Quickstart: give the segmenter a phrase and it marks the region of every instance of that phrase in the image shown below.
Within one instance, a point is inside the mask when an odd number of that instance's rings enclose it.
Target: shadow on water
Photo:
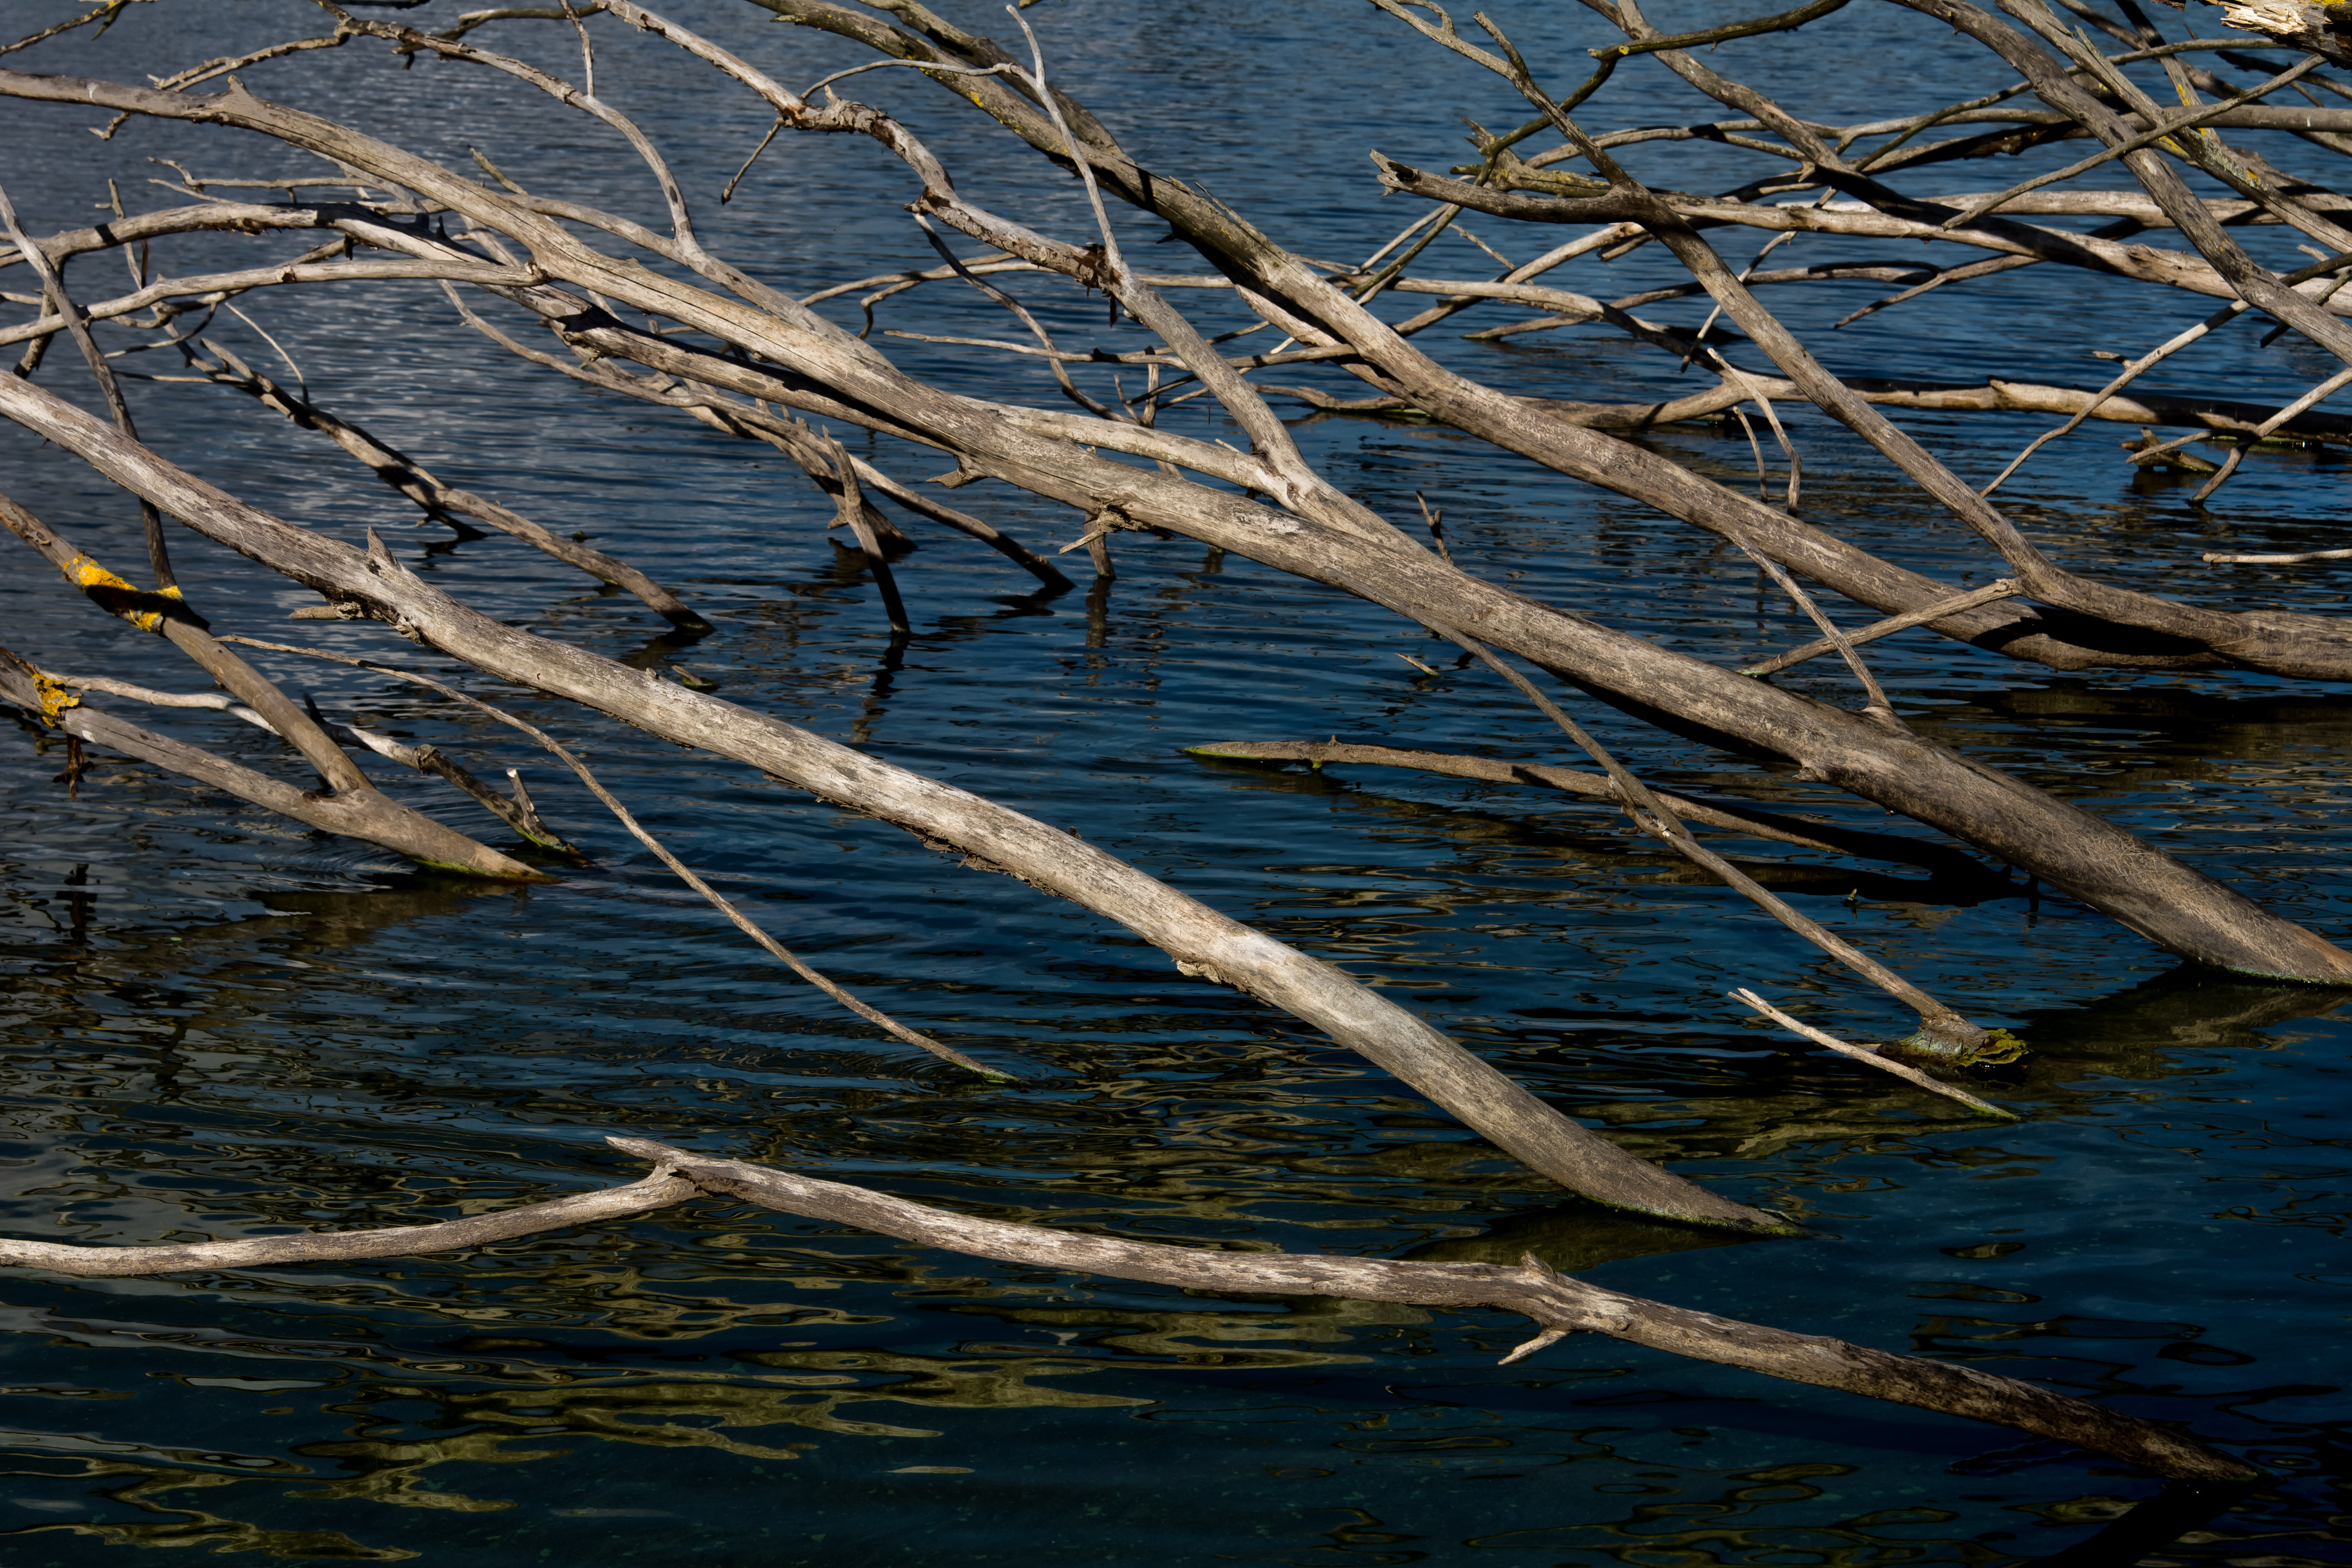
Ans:
[[[2254,981],[2196,965],[2181,964],[2090,1004],[2029,1011],[2022,1027],[2033,1043],[2033,1053],[2015,1066],[2026,1081],[2038,1087],[2045,1076],[2053,1082],[2089,1066],[2116,1077],[2159,1079],[2174,1065],[2161,1053],[2186,1049],[2267,1048],[2274,1043],[2262,1032],[2288,1022],[2337,1018],[2352,1002],[2352,994],[2341,989]]]
[[[1538,788],[1478,784],[1471,787],[1501,802],[1523,801],[1534,810],[1523,816],[1466,805],[1412,800],[1369,787],[1346,773],[1202,756],[1195,763],[1237,791],[1325,799],[1372,823],[1412,829],[1454,851],[1443,871],[1465,884],[1502,872],[1519,849],[1539,849],[1557,863],[1557,873],[1582,879],[1713,887],[1716,879],[1676,854],[1651,849],[1614,805],[1567,797]],[[1926,877],[1895,875],[1850,857],[1824,857],[1828,863],[1756,857],[1755,850],[1782,847],[1702,828],[1707,840],[1760,885],[1779,893],[1857,894],[1874,902],[1969,907],[1991,900],[2023,897],[2023,887],[1989,866],[1973,875],[1937,870]],[[1439,787],[1460,787],[1462,780],[1432,780]]]

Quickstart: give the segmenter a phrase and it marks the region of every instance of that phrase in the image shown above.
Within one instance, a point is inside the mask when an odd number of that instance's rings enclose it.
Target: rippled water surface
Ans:
[[[2338,995],[2188,971],[2100,915],[2021,883],[1955,885],[1748,840],[1755,874],[1977,1020],[2019,1031],[2034,1053],[1985,1089],[2025,1119],[1992,1125],[1790,1042],[1724,997],[1746,984],[1858,1038],[1885,1038],[1902,1015],[1733,896],[1631,838],[1612,815],[1555,796],[1365,767],[1318,772],[1203,762],[1181,749],[1232,739],[1380,739],[1556,760],[1558,742],[1507,688],[1436,653],[1415,627],[1331,592],[1185,542],[1122,535],[1117,578],[1058,595],[959,536],[911,522],[922,547],[898,567],[918,626],[894,651],[862,558],[827,541],[830,505],[766,451],[521,364],[466,331],[435,288],[257,291],[246,312],[299,363],[313,396],[433,468],[643,567],[703,609],[716,631],[682,638],[634,601],[499,536],[455,545],[324,441],[226,389],[132,382],[147,437],[179,462],[275,512],[356,541],[372,525],[434,582],[540,634],[649,668],[683,663],[732,700],[1039,816],[1370,981],[1622,1144],[1815,1233],[1759,1245],[1602,1215],[1498,1155],[1398,1084],[1273,1011],[1187,977],[1154,948],[734,764],[467,673],[469,687],[573,742],[652,826],[782,940],[914,1026],[1019,1076],[983,1087],[845,1014],[752,950],[539,754],[443,700],[366,673],[278,657],[260,663],[332,713],[432,742],[490,775],[520,765],[543,810],[592,853],[521,891],[422,875],[141,764],[105,759],[67,794],[59,748],[27,731],[0,744],[0,992],[10,1114],[0,1162],[11,1234],[100,1244],[422,1222],[577,1192],[635,1175],[608,1132],[860,1181],[925,1203],[1080,1230],[1210,1247],[1511,1261],[1528,1249],[1618,1290],[1912,1351],[2103,1399],[2250,1455],[2280,1479],[2243,1497],[2159,1497],[2148,1478],[2056,1444],[1580,1336],[1507,1369],[1523,1321],[1344,1301],[1218,1299],[994,1264],[717,1201],[464,1254],[151,1279],[0,1280],[0,1559],[30,1566],[118,1561],[121,1548],[335,1561],[935,1564],[1972,1564],[2345,1562],[2347,1042]],[[1064,79],[1152,168],[1197,180],[1305,255],[1360,258],[1417,210],[1381,199],[1365,153],[1441,167],[1463,155],[1461,116],[1514,125],[1525,114],[1369,7],[1055,0],[1027,16]],[[2338,688],[2245,676],[2056,675],[1914,633],[1877,645],[1872,662],[1914,724],[2147,836],[2275,908],[2340,939],[2352,925],[2345,871],[2352,703]],[[1298,427],[1326,472],[1391,518],[1439,506],[1457,560],[1522,591],[1712,660],[1740,662],[1812,636],[1791,608],[1704,535],[1454,432],[1330,418]],[[779,141],[731,206],[714,201],[766,118],[677,55],[599,27],[599,89],[662,141],[717,249],[801,294],[932,255],[898,206],[915,193],[873,145],[841,137]],[[2095,426],[2048,450],[2005,494],[2067,564],[2155,593],[2341,613],[2342,566],[2206,568],[2214,547],[2322,549],[2345,542],[2337,460],[2293,450],[2253,459],[2208,510]],[[2095,384],[2207,303],[2040,267],[1932,296],[1831,333],[1885,284],[1783,287],[1769,297],[1835,368],[1853,374]],[[470,172],[469,148],[530,186],[658,221],[657,200],[616,138],[487,75],[362,46],[255,68],[251,90],[320,110]],[[295,154],[223,131],[142,123],[94,141],[94,112],[0,106],[0,173],[36,232],[89,222],[117,180],[132,209],[187,200],[148,182],[310,174]],[[1875,118],[1991,89],[1991,58],[1875,0],[1800,36],[1741,41],[1710,58],[1820,121]],[[1982,583],[1999,564],[1858,443],[1813,415],[1794,414],[1808,515],[1855,542],[1947,580]],[[977,201],[1063,236],[1086,232],[1082,195],[939,88],[903,72],[845,87],[904,114]],[[138,79],[318,27],[292,4],[134,5],[107,37],[11,57],[22,68]],[[203,684],[18,552],[0,582],[0,639],[51,667],[185,689]],[[1591,330],[1468,343],[1441,329],[1438,352],[1496,385],[1587,401],[1668,395],[1672,360]],[[215,623],[457,675],[373,623],[289,626],[312,595],[184,533],[175,546],[192,598]],[[1856,801],[1576,703],[1636,768],[1669,783],[1908,831]],[[128,573],[138,521],[120,493],[53,449],[0,431],[5,488]],[[2179,356],[2158,389],[2281,401],[2326,375],[2317,352],[2245,327]],[[791,83],[870,58],[721,0],[676,9]],[[1052,404],[1040,362],[907,340],[876,340],[908,367],[961,390]],[[2045,416],[1902,415],[1979,483]],[[881,330],[1007,338],[1009,319],[971,291],[936,285],[878,308]],[[1598,127],[1712,118],[1663,68],[1629,65],[1584,116]],[[1550,76],[1614,34],[1568,5],[1494,13]],[[1661,185],[1724,190],[1764,171],[1738,149],[1651,142],[1628,155]],[[1005,486],[971,486],[957,500],[1033,544],[1058,547],[1079,520]],[[215,715],[156,710],[139,721],[285,773],[268,737]],[[1680,279],[1653,248],[1547,279],[1605,297]],[[1011,280],[1069,342],[1133,345],[1041,277]],[[1737,432],[1684,426],[1659,448],[1735,483],[1751,468]],[[190,238],[157,247],[171,268],[251,265],[303,239]],[[1903,177],[1918,195],[1990,190],[2080,150]],[[387,790],[497,842],[495,826],[428,780],[383,770]],[[477,35],[573,71],[568,28]],[[1427,276],[1492,277],[1493,260],[1450,238],[1417,264]],[[1792,264],[1918,248],[1811,238],[1776,253]],[[1478,238],[1523,261],[1560,237],[1487,219]],[[274,374],[284,369],[255,329],[222,317],[218,340]],[[1843,672],[1818,660],[1781,679],[1852,701]],[[2328,177],[2316,148],[2249,137],[2283,165]],[[943,465],[935,454],[860,445],[908,479]],[[1126,240],[1155,266],[1188,265],[1124,214]],[[78,289],[122,286],[115,257],[80,261]],[[1214,296],[1180,297],[1217,331],[1246,323]],[[2282,265],[2300,260],[2275,228],[2244,232]],[[1720,15],[1697,4],[1655,8],[1663,26]],[[84,396],[61,350],[43,384]]]

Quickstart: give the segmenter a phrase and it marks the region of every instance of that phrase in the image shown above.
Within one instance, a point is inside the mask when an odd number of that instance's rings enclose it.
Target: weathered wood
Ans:
[[[1298,741],[1224,741],[1187,746],[1187,752],[1206,758],[1271,762],[1305,762],[1319,766],[1352,764],[1406,769],[1497,784],[1533,784],[1612,805],[1624,805],[1616,785],[1603,776],[1570,768],[1373,743]],[[1808,848],[1916,866],[1969,880],[1994,876],[1983,863],[1948,846],[1761,810],[1738,803],[1650,786],[1685,821]]]
[[[90,1246],[0,1238],[0,1267],[41,1268],[77,1277],[123,1277],[439,1253],[656,1211],[704,1194],[741,1199],[779,1211],[997,1262],[1161,1284],[1211,1295],[1297,1295],[1347,1298],[1444,1308],[1496,1308],[1526,1314],[1544,1331],[1510,1361],[1577,1330],[1780,1378],[2000,1425],[2113,1456],[2168,1478],[2248,1479],[2261,1471],[2149,1421],[1969,1366],[1884,1352],[1822,1336],[1794,1333],[1616,1292],[1560,1274],[1528,1255],[1518,1267],[1213,1250],[1086,1235],[967,1216],[854,1186],[739,1161],[706,1156],[649,1140],[613,1136],[606,1142],[657,1170],[635,1184],[437,1224],[347,1232],[313,1232],[195,1244]]]
[[[2021,587],[2013,579],[2000,579],[1990,584],[1912,614],[1887,618],[1843,636],[1845,647],[1856,647],[1979,605],[1997,602],[2019,595]],[[1839,644],[1825,637],[1740,669],[1740,674],[1758,677],[1773,674],[1835,649]]]
[[[221,1242],[112,1246],[76,1245],[0,1237],[0,1267],[39,1268],[77,1277],[123,1278],[205,1270],[380,1258],[425,1256],[475,1247],[522,1237],[652,1212],[698,1196],[699,1190],[691,1180],[665,1170],[633,1184],[435,1224],[351,1232],[306,1232]]]
[[[162,509],[209,537],[483,670],[580,701],[657,735],[740,760],[828,800],[860,810],[965,856],[968,864],[1005,871],[1118,921],[1168,952],[1182,970],[1235,986],[1304,1019],[1383,1067],[1531,1167],[1596,1200],[1634,1211],[1760,1234],[1793,1234],[1797,1227],[1652,1166],[1580,1127],[1422,1020],[1348,976],[1213,910],[1058,829],[770,718],[578,648],[528,634],[454,601],[378,548],[367,553],[268,515],[186,474],[75,407],[25,382],[0,375],[0,414],[49,433],[135,494],[152,489]]]
[[[1596,1331],[1622,1341],[1778,1377],[2004,1425],[2127,1459],[2162,1475],[2199,1479],[2247,1479],[2261,1473],[2245,1462],[2125,1414],[1960,1364],[1894,1354],[1822,1336],[1798,1334],[1611,1291],[1557,1273],[1531,1258],[1518,1267],[1196,1249],[1045,1229],[958,1215],[855,1187],[736,1161],[713,1159],[646,1140],[610,1137],[613,1145],[709,1191],[728,1194],[786,1212],[961,1253],[1040,1268],[1148,1281],[1211,1293],[1336,1296],[1434,1306],[1487,1305],[1522,1312],[1548,1330]]]
[[[319,794],[339,803],[337,831],[394,850],[427,866],[501,879],[542,880],[543,873],[382,795],[331,738],[270,681],[220,642],[189,612],[176,592],[142,594],[62,538],[5,495],[0,495],[0,523],[39,553],[102,608],[173,643],[317,768],[325,786]],[[11,377],[2,377],[13,386],[27,385]]]
[[[348,794],[310,793],[184,742],[148,731],[80,702],[55,713],[57,729],[83,741],[193,779],[318,829],[370,843],[415,858],[414,851],[400,841],[388,842],[380,830],[377,811],[367,802]],[[39,693],[29,680],[0,658],[0,698],[45,722],[49,719]],[[524,876],[540,876],[526,867]]]
[[[1916,576],[1595,428],[1541,416],[1528,405],[1436,363],[1311,266],[1278,247],[1225,206],[1184,184],[1145,170],[1107,138],[1089,139],[1082,151],[1101,187],[1156,215],[1245,285],[1243,297],[1284,330],[1318,351],[1344,343],[1360,356],[1341,366],[1431,415],[1564,473],[1601,485],[1764,552],[1791,569],[1886,614],[1903,614],[1952,596],[1952,589]],[[2010,655],[2067,667],[2195,668],[2231,663],[2302,674],[2352,666],[2352,634],[2319,617],[2245,616],[2221,626],[2225,642],[2106,622],[2095,613],[2061,614],[2009,605],[1981,606],[1937,625],[1937,630]],[[753,0],[789,19],[848,37],[898,58],[978,59],[996,46],[960,32],[919,7],[900,8],[897,16],[922,37],[824,0]],[[1049,156],[1066,157],[1059,134],[1028,100],[992,79],[959,78],[957,90]],[[2018,248],[2033,255],[2084,257],[2092,237],[2015,224]],[[1951,212],[1911,202],[1918,216],[1895,220],[1901,233],[1928,233]],[[2179,267],[2210,281],[2210,292],[2233,293],[2204,259],[2188,256]],[[1463,205],[1528,199],[1450,181],[1448,190],[1473,194]],[[2140,267],[2133,257],[2100,254],[2101,269]],[[1725,205],[1745,217],[1759,209],[1735,201]],[[2133,600],[2133,608],[2194,619]]]

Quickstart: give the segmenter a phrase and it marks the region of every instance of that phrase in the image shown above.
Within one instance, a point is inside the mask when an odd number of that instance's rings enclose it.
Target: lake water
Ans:
[[[0,745],[0,973],[10,1115],[0,1149],[10,1234],[100,1244],[449,1218],[634,1178],[609,1132],[780,1163],[974,1213],[1167,1242],[1381,1257],[1512,1259],[1530,1248],[1612,1289],[1959,1362],[2096,1397],[2245,1453],[2279,1479],[2107,1529],[2162,1488],[2118,1464],[2004,1431],[1578,1336],[1513,1368],[1522,1320],[1329,1300],[1224,1300],[944,1254],[764,1211],[709,1203],[473,1253],[144,1279],[0,1279],[0,1557],[31,1568],[183,1547],[306,1563],[1103,1564],[2308,1563],[2352,1559],[2342,1349],[2351,1044],[2339,993],[2273,987],[2190,971],[2103,917],[2022,884],[1987,898],[1900,871],[1740,840],[1759,876],[1986,1025],[2033,1047],[1982,1088],[2025,1119],[1993,1126],[1769,1031],[1724,994],[1736,985],[1786,1002],[1847,1037],[1905,1026],[1898,1009],[1734,897],[1629,837],[1612,813],[1529,791],[1368,769],[1268,769],[1196,760],[1205,742],[1331,736],[1562,758],[1529,710],[1388,613],[1184,541],[1122,535],[1118,577],[1047,597],[1001,556],[915,520],[900,571],[917,634],[893,652],[868,574],[828,541],[829,504],[766,450],[584,391],[509,357],[460,327],[436,289],[392,284],[241,300],[299,364],[313,396],[425,464],[640,565],[718,628],[698,642],[634,601],[492,536],[452,547],[323,440],[223,388],[131,382],[146,436],[230,490],[345,540],[369,525],[421,572],[491,615],[645,667],[682,663],[726,697],[1064,826],[1187,891],[1381,986],[1588,1124],[1750,1203],[1801,1215],[1811,1239],[1749,1246],[1602,1215],[1500,1156],[1361,1059],[1076,909],[724,763],[471,674],[463,682],[573,742],[678,852],[812,962],[908,1022],[1020,1077],[990,1087],[893,1042],[751,950],[539,752],[415,689],[330,665],[257,658],[337,715],[429,742],[494,777],[517,765],[590,862],[560,881],[504,890],[422,875],[152,769],[98,757],[77,798],[51,781],[62,755],[22,733]],[[1516,124],[1526,109],[1492,79],[1344,0],[1278,7],[1056,0],[1026,13],[1056,70],[1155,169],[1202,183],[1303,254],[1359,259],[1418,210],[1380,196],[1365,152],[1438,168],[1465,156],[1459,118]],[[2143,834],[2316,931],[2352,931],[2352,692],[2248,675],[2135,678],[2010,664],[1921,633],[1877,644],[1871,660],[1920,728]],[[1441,506],[1456,559],[1521,590],[1718,662],[1744,662],[1813,635],[1748,563],[1672,521],[1454,432],[1331,418],[1299,427],[1323,470],[1388,517]],[[725,208],[714,201],[767,117],[638,34],[598,25],[599,89],[641,118],[678,165],[710,245],[800,294],[932,254],[899,207],[914,188],[877,147],[783,138]],[[2263,454],[2205,510],[2121,463],[2113,424],[2046,449],[2003,493],[2063,562],[2094,576],[2201,602],[2344,613],[2344,566],[2205,567],[2213,548],[2327,549],[2347,542],[2337,458]],[[1926,298],[1832,335],[1831,321],[1888,288],[1782,288],[1769,298],[1835,368],[1853,374],[2096,384],[2210,302],[2038,267]],[[252,90],[312,107],[469,170],[468,147],[541,190],[659,220],[652,184],[615,138],[486,74],[362,44],[252,69]],[[111,174],[133,211],[186,200],[146,182],[295,174],[298,156],[226,132],[144,122],[93,141],[91,111],[7,103],[0,173],[36,232],[89,222]],[[1994,62],[1912,13],[1858,5],[1800,37],[1727,45],[1711,58],[1824,121],[1910,113],[2005,84]],[[1906,565],[1981,584],[1999,564],[1855,439],[1807,410],[1805,515]],[[1460,342],[1519,315],[1494,306],[1433,334],[1439,353],[1494,384],[1587,401],[1669,395],[1699,377],[1597,329]],[[1082,237],[1078,190],[939,88],[904,72],[847,85],[921,130],[982,204]],[[7,63],[136,80],[319,26],[301,5],[134,5],[102,40],[55,44]],[[0,580],[1,640],[52,668],[195,690],[170,651],[83,605],[26,552]],[[192,600],[221,629],[333,646],[449,675],[447,663],[371,623],[289,625],[315,598],[183,532],[174,547]],[[1572,705],[1646,777],[1873,826],[1903,826],[1820,786]],[[20,434],[0,430],[5,489],[128,575],[140,564],[136,513],[118,490]],[[2316,351],[2241,325],[2144,384],[2284,402],[2332,368]],[[721,0],[677,10],[790,83],[869,58]],[[1054,405],[1039,361],[879,338],[908,367],[962,389]],[[1582,116],[1596,129],[1720,113],[1653,62],[1623,70]],[[1904,415],[1904,422],[1980,482],[2046,417]],[[961,284],[900,296],[880,328],[1003,338],[1014,327]],[[1497,13],[1547,75],[1614,37],[1579,6]],[[1628,155],[1661,185],[1728,189],[1766,166],[1736,149],[1653,143]],[[105,706],[289,776],[276,744],[220,716]],[[984,483],[956,503],[1055,549],[1076,536],[1067,510]],[[1055,279],[1013,281],[1068,343],[1134,345]],[[1681,279],[1650,248],[1544,280],[1608,297]],[[177,272],[293,254],[304,238],[191,238],[157,248]],[[1738,433],[1677,427],[1655,445],[1736,484],[1753,460]],[[1907,190],[1995,189],[2079,153],[1901,176]],[[386,788],[499,843],[497,826],[429,781],[378,769]],[[569,29],[535,24],[476,36],[576,71]],[[1916,247],[1801,240],[1789,264],[1924,253]],[[1416,270],[1491,277],[1482,253],[1447,239]],[[846,432],[858,450],[912,479],[944,465]],[[1516,262],[1561,233],[1473,222]],[[1833,660],[1781,678],[1793,689],[1855,700]],[[282,377],[253,329],[223,316],[218,341]],[[113,256],[76,264],[85,298],[127,287]],[[2316,149],[2250,137],[2276,162],[2327,179]],[[1149,265],[1188,267],[1124,213],[1123,234]],[[1217,331],[1246,323],[1213,297],[1179,296]],[[2241,232],[2281,265],[2300,259],[2277,228]],[[42,382],[86,396],[61,344]],[[1004,38],[1011,19],[976,4],[952,15]]]

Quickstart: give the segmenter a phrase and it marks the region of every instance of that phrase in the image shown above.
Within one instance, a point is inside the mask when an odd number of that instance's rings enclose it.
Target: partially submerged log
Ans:
[[[1170,953],[1182,971],[1236,987],[1308,1022],[1396,1076],[1532,1168],[1595,1200],[1636,1212],[1764,1235],[1798,1235],[1801,1228],[1649,1165],[1579,1126],[1418,1017],[1342,973],[1215,911],[1061,830],[746,709],[586,651],[521,631],[457,603],[402,565],[374,539],[367,553],[268,515],[186,474],[68,404],[16,378],[0,377],[0,412],[55,432],[117,481],[170,497],[157,506],[209,537],[483,670],[576,700],[662,737],[740,760],[823,798],[899,826],[980,868],[1001,870],[1113,918]]]
[[[1958,837],[2085,901],[2182,956],[2246,973],[2352,984],[2352,957],[2113,826],[1940,746],[1533,604],[1444,563],[1313,473],[1255,394],[1236,383],[1223,395],[1266,452],[1259,458],[1133,425],[984,404],[942,393],[894,370],[870,347],[772,290],[749,289],[765,309],[604,257],[552,221],[383,142],[241,91],[211,97],[0,71],[0,91],[254,128],[427,195],[530,247],[533,268],[634,309],[667,315],[793,370],[792,379],[625,326],[586,300],[551,287],[492,287],[566,326],[567,342],[721,388],[944,447],[972,472],[1000,475],[1123,526],[1163,527],[1423,618],[1463,626],[1634,710],[1659,713],[1729,744],[1784,757],[1816,776]],[[1085,253],[964,206],[931,155],[898,125],[858,106],[815,110],[728,56],[728,70],[813,127],[876,136],[925,174],[927,209],[1033,260],[1077,275],[1097,265]],[[1304,264],[1255,239],[1234,250],[1362,336],[1367,360],[1424,363],[1447,418],[1524,428],[1530,418],[1514,401],[1433,365]],[[2220,615],[2084,584],[2032,557],[2033,570],[2069,592],[2183,621],[2231,638],[2231,657],[2268,667],[2334,668],[2335,623],[2315,617]],[[22,383],[0,386],[0,407],[139,492],[177,489],[150,464]],[[1766,524],[1733,533],[1766,554],[1819,574],[1802,524],[1749,500],[1740,506]],[[1236,503],[1229,494],[1100,456],[1095,446],[1182,463],[1278,498],[1288,514]],[[1550,425],[1540,445],[1574,437],[1631,455],[1680,490],[1732,493],[1601,433]],[[376,595],[371,613],[398,624],[409,616],[379,601],[390,579],[341,572],[332,595],[357,605]],[[1180,341],[1185,334],[1148,287],[1127,283],[1122,299]],[[428,253],[431,240],[352,218],[342,226],[394,248]],[[272,546],[249,551],[275,569],[310,582],[296,553]],[[1920,579],[1898,612],[1949,597],[1949,590]],[[1213,377],[1225,369],[1213,354],[1187,360]],[[1187,197],[1186,224],[1207,221],[1200,197]],[[1214,224],[1230,251],[1235,232],[1220,207]],[[1967,614],[1998,617],[2005,607],[1987,605]]]
[[[961,1215],[850,1185],[630,1137],[607,1137],[613,1147],[657,1169],[637,1183],[434,1225],[255,1237],[233,1242],[100,1247],[0,1238],[0,1267],[40,1268],[79,1277],[123,1277],[439,1253],[660,1210],[700,1195],[732,1197],[785,1213],[1003,1263],[1160,1284],[1209,1295],[1326,1296],[1442,1308],[1496,1308],[1527,1315],[1540,1331],[1505,1360],[1514,1363],[1578,1331],[1772,1376],[2000,1425],[2120,1458],[2158,1475],[2179,1479],[2243,1480],[2260,1477],[2259,1468],[2153,1422],[1969,1366],[1879,1351],[1823,1336],[1795,1333],[1619,1293],[1559,1273],[1528,1254],[1518,1267],[1201,1249],[1049,1229]]]
[[[428,867],[500,879],[541,880],[541,871],[384,796],[311,718],[243,659],[221,644],[188,609],[177,592],[141,594],[6,497],[0,494],[0,524],[55,566],[100,608],[169,641],[242,701],[318,770],[321,787],[310,793],[275,785],[267,792],[275,801],[289,794],[303,795],[305,808],[286,813],[330,829],[394,851]],[[241,779],[231,791],[254,800],[257,785]],[[25,385],[12,377],[0,377],[13,387]]]
[[[1361,742],[1275,741],[1226,741],[1186,746],[1188,753],[1210,759],[1262,762],[1304,762],[1315,767],[1347,764],[1406,769],[1496,784],[1530,784],[1614,805],[1625,804],[1618,788],[1603,775],[1558,766]],[[1687,822],[1802,847],[1912,865],[1966,880],[1994,875],[1980,862],[1948,846],[1761,810],[1743,804],[1660,789],[1655,791]]]

